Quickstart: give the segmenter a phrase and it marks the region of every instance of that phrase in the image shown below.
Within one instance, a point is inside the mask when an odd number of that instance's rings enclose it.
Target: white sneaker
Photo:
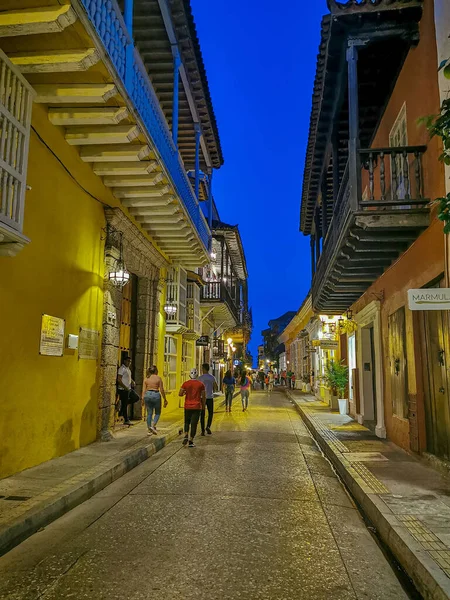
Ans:
[[[158,432],[157,431],[156,427],[154,426],[153,425],[150,429],[153,434],[157,435]]]
[[[152,432],[150,428],[148,428],[148,435],[152,435],[153,432]]]

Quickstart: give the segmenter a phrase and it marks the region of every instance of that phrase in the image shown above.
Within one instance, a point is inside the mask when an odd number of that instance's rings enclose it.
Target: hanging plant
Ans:
[[[446,99],[442,103],[439,114],[425,117],[418,122],[423,123],[427,128],[431,138],[437,136],[441,138],[443,146],[443,151],[439,158],[444,164],[450,166],[450,99]],[[431,206],[438,205],[438,217],[444,224],[444,234],[450,234],[450,193],[444,197],[438,198],[431,203]],[[450,79],[450,58],[441,62],[439,69],[447,79]]]

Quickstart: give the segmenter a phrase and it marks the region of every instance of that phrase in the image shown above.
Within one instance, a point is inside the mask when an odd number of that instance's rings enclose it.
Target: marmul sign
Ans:
[[[408,305],[410,309],[415,311],[420,310],[450,310],[450,288],[429,288],[427,289],[412,289],[408,290]]]

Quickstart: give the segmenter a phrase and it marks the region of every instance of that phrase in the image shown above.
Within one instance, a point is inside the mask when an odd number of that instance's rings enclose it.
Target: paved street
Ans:
[[[220,407],[213,425],[213,436],[204,438],[198,437],[196,449],[183,448],[179,439],[88,501],[29,539],[0,560],[0,598],[11,600],[59,600],[74,598],[147,600],[151,598],[215,600],[236,598],[248,600],[263,599],[403,599],[407,597],[384,556],[366,528],[351,501],[310,437],[295,410],[282,393],[276,392],[269,397],[261,392],[252,395],[248,413],[241,412],[237,398],[230,416]]]

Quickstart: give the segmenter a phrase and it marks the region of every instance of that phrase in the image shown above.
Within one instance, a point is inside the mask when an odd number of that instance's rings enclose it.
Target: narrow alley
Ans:
[[[177,598],[219,600],[239,598],[244,600],[269,599],[367,599],[400,600],[408,597],[346,492],[310,436],[298,413],[283,393],[257,393],[252,394],[248,412],[242,412],[239,398],[235,398],[232,414],[226,414],[222,405],[217,408],[212,436],[196,437],[196,448],[183,447],[179,439],[86,502],[34,535],[0,559],[0,598],[7,600],[58,600],[77,598],[146,600],[154,597],[173,600]]]

